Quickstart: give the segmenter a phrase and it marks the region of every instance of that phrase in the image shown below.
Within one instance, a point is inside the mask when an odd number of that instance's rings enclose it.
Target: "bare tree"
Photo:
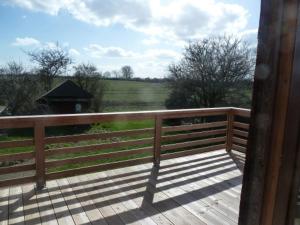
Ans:
[[[130,68],[132,67],[127,65],[125,66],[124,66],[121,68],[122,76],[124,79],[131,79],[133,77],[134,73],[132,68]]]
[[[25,72],[24,68],[21,63],[18,63],[13,61],[6,64],[8,65],[1,68],[2,74],[0,77],[0,98],[3,103],[7,106],[7,110],[10,114],[14,115],[31,114],[35,107],[35,100],[38,94],[40,89],[39,84],[37,81],[37,76],[31,75]]]
[[[74,67],[75,71],[74,76],[75,82],[82,88],[93,95],[92,104],[91,103],[91,108],[93,112],[98,112],[102,110],[103,104],[102,105],[103,96],[105,89],[105,84],[102,78],[102,76],[101,72],[98,72],[97,67],[91,64],[85,64],[83,63],[79,65]]]
[[[166,100],[166,106],[169,108],[207,107],[213,107],[226,104],[226,100],[230,94],[244,83],[251,78],[253,72],[254,64],[253,50],[244,42],[236,38],[225,36],[214,37],[206,38],[198,42],[190,42],[185,49],[182,60],[177,64],[173,64],[169,66],[169,75],[171,90],[170,98]]]
[[[106,70],[103,74],[103,77],[108,78],[110,78],[112,76],[111,72],[107,71]]]
[[[91,77],[100,76],[101,76],[101,73],[97,71],[97,67],[91,64],[85,64],[83,63],[76,66],[74,66],[75,71],[74,75],[75,81],[80,87],[86,90],[88,90],[90,85],[92,85],[91,81]]]
[[[51,89],[52,87],[54,78],[66,71],[68,65],[72,63],[72,61],[68,54],[68,52],[62,48],[60,46],[57,42],[55,47],[47,48],[40,50],[33,51],[27,52],[28,56],[30,57],[31,61],[35,62],[38,66],[38,74],[39,74],[44,87],[47,91]]]
[[[115,78],[120,78],[121,76],[120,71],[116,70],[112,70],[114,71],[111,71],[112,76]]]

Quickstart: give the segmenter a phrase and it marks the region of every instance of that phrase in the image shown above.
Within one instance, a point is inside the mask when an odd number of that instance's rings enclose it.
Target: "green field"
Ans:
[[[156,83],[135,81],[113,80],[105,80],[106,90],[104,94],[104,107],[103,111],[107,112],[120,111],[129,111],[146,110],[150,110],[165,109],[165,101],[169,94],[169,90],[166,83]]]

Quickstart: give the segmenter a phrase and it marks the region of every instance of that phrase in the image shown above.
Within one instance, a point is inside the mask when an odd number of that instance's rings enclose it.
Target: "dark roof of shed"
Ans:
[[[67,80],[65,81],[56,87],[52,89],[40,97],[38,100],[45,98],[84,98],[89,99],[93,97],[93,95],[86,91],[70,80]]]

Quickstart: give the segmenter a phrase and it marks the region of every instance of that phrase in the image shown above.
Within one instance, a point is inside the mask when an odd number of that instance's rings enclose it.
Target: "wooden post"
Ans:
[[[162,127],[162,118],[160,116],[156,116],[155,119],[155,125],[154,148],[154,165],[157,167],[159,167],[160,163],[161,145]]]
[[[34,135],[35,153],[36,173],[36,186],[39,191],[45,187],[45,155],[44,146],[45,132],[45,128],[42,122],[43,121],[38,120],[35,122],[34,131]]]
[[[288,209],[290,198],[294,196],[291,191],[295,169],[297,168],[297,157],[299,145],[300,104],[299,100],[300,92],[299,60],[300,42],[295,42],[300,36],[298,18],[300,14],[299,0],[262,0],[261,9],[260,24],[258,36],[258,44],[256,68],[253,89],[253,93],[251,115],[251,119],[243,181],[240,208],[239,225],[270,225],[293,224],[293,222],[287,222]]]
[[[233,111],[234,110],[230,109],[227,114],[227,123],[228,121],[227,128],[227,134],[226,147],[226,151],[229,152],[232,150],[232,140],[233,134],[232,136],[233,128],[233,122],[234,118]]]

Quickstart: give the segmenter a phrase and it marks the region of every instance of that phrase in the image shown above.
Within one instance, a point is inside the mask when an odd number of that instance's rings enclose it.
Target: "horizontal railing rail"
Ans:
[[[229,151],[233,150],[246,153],[246,148],[249,125],[250,110],[226,107],[226,108],[187,109],[179,110],[169,110],[111,113],[83,114],[0,117],[0,129],[5,130],[25,128],[33,130],[33,137],[20,140],[6,140],[0,141],[0,175],[0,186],[14,185],[29,182],[36,182],[38,188],[43,188],[47,179],[53,179],[103,170],[111,169],[151,162],[158,166],[161,160],[223,149]],[[47,130],[53,127],[87,125],[107,122],[132,121],[143,121],[148,119],[153,125],[149,127],[135,129],[107,131],[94,133],[64,134],[47,136]]]

